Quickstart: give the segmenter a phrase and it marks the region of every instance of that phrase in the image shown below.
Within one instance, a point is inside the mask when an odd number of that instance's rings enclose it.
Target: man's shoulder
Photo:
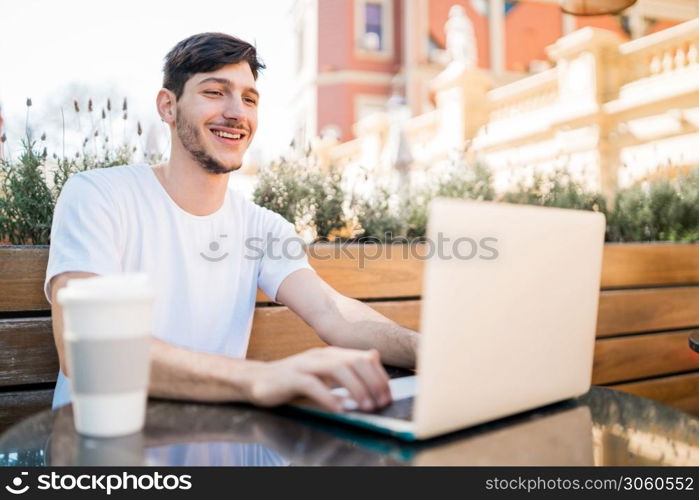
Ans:
[[[142,164],[132,164],[109,167],[97,168],[83,171],[73,174],[68,180],[62,191],[71,192],[76,196],[84,196],[89,197],[92,193],[96,196],[106,196],[115,199],[120,198],[120,194],[132,191],[136,185],[143,183],[147,173],[148,165]]]
[[[82,180],[100,184],[105,183],[116,183],[120,184],[123,181],[137,180],[143,177],[148,166],[144,164],[131,164],[92,169],[79,172],[71,176]]]

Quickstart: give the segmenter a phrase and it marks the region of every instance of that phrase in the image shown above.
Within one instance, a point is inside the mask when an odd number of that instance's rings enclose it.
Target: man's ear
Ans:
[[[164,122],[172,125],[175,123],[176,115],[176,99],[174,93],[167,89],[161,88],[158,93],[156,99],[156,104],[158,113]]]

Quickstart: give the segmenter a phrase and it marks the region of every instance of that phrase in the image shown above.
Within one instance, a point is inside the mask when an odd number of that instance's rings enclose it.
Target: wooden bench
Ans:
[[[605,248],[593,376],[593,384],[608,386],[661,401],[699,416],[699,357],[688,348],[688,334],[699,327],[699,245],[649,244],[607,244]],[[42,291],[48,248],[0,247],[0,430],[34,412],[50,407],[58,366],[51,330],[50,311]],[[372,307],[406,327],[419,330],[420,297],[423,260],[414,257],[403,258],[403,247],[395,246],[376,260],[367,260],[361,270],[358,265],[358,247],[347,248],[355,257],[338,257],[338,247],[327,245],[314,248],[310,260],[317,272],[334,287],[346,295],[367,301]],[[277,359],[323,344],[309,327],[285,307],[273,305],[261,291],[258,295],[248,358],[267,360]]]

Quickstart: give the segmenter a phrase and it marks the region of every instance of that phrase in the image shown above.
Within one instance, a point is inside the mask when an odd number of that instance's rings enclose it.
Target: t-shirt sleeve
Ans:
[[[264,208],[263,239],[265,243],[258,271],[258,287],[270,298],[276,302],[276,297],[279,287],[285,278],[299,269],[312,269],[308,261],[303,240],[297,234],[293,225],[280,215]]]
[[[51,300],[49,283],[54,276],[69,271],[89,272],[102,275],[121,271],[121,263],[119,247],[119,223],[118,208],[111,198],[107,189],[95,180],[84,174],[75,174],[65,184],[55,206],[52,225],[49,255],[44,287],[47,300]]]

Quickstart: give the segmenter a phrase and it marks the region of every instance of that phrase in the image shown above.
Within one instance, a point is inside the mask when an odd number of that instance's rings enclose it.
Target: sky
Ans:
[[[138,120],[162,140],[161,147],[167,148],[168,129],[160,121],[155,108],[155,97],[162,81],[163,57],[178,41],[198,32],[219,31],[237,36],[254,44],[267,67],[258,78],[257,86],[261,94],[258,131],[248,154],[258,154],[264,162],[273,159],[285,151],[292,137],[292,125],[287,112],[295,69],[294,38],[291,12],[292,0],[271,0],[208,2],[173,0],[124,0],[120,2],[73,0],[0,0],[0,103],[6,122],[9,149],[16,151],[25,125],[27,98],[31,98],[30,122],[39,135],[46,128],[55,131],[60,123],[60,104],[73,94],[81,100],[83,109],[89,93],[99,109],[110,96],[114,107],[120,107],[124,96],[128,97],[129,123],[134,129]],[[77,118],[71,106],[65,112],[66,128],[71,128]]]

